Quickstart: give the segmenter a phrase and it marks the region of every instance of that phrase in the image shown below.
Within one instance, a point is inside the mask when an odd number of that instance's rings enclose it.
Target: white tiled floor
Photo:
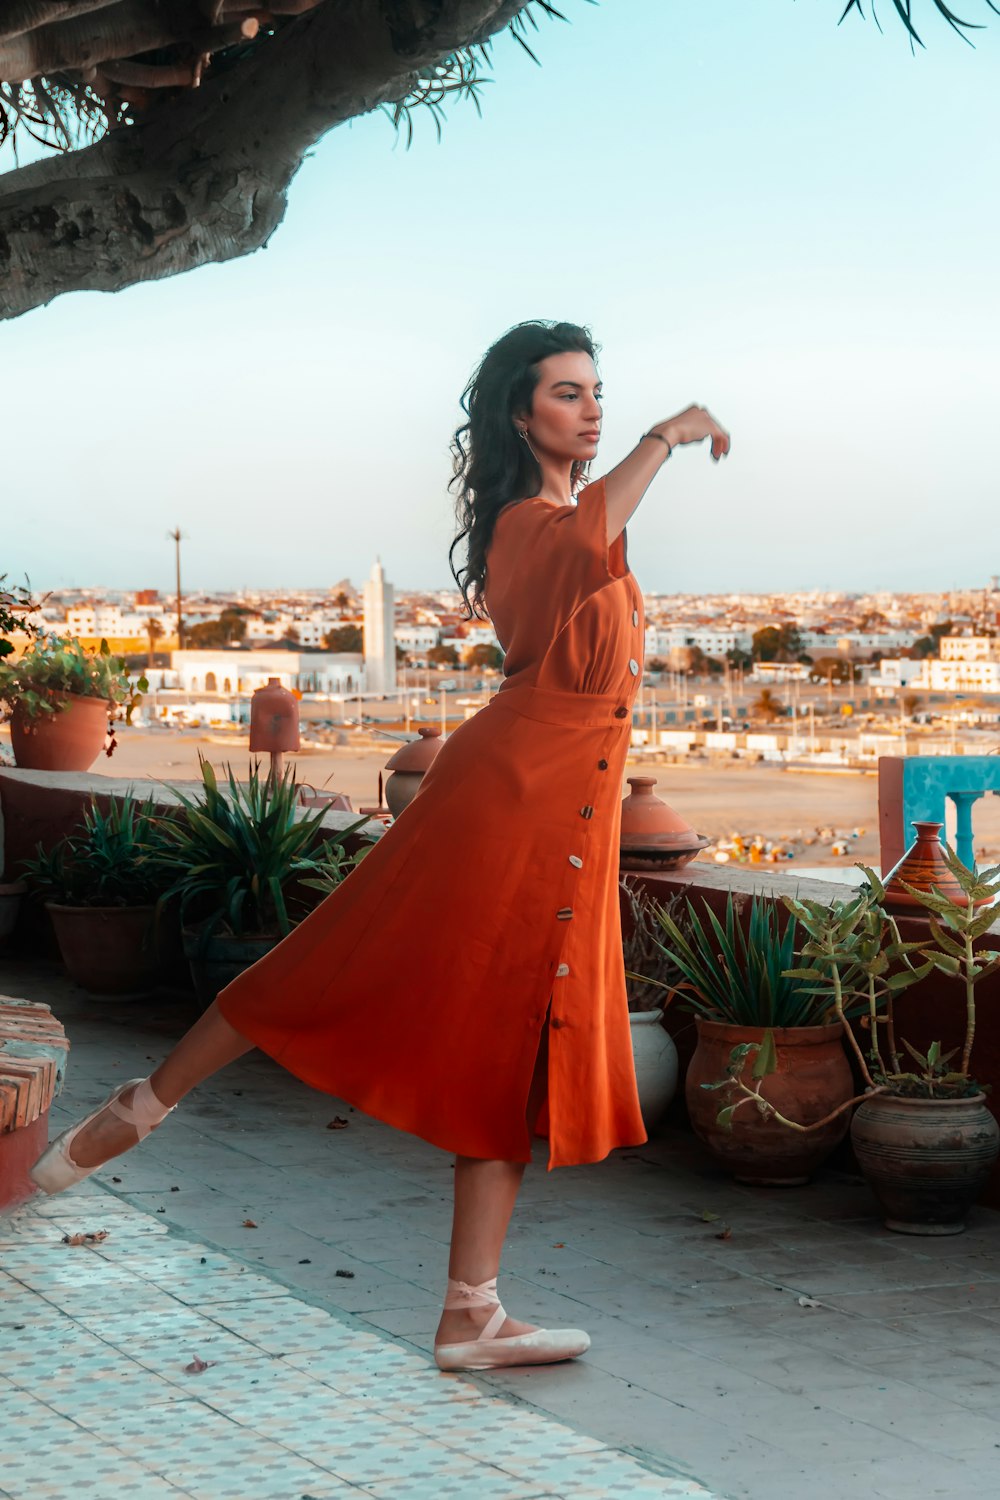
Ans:
[[[365,1495],[388,1500],[606,1500],[710,1494],[698,1484],[657,1474],[627,1455],[461,1377],[442,1376],[424,1355],[341,1320],[215,1250],[173,1236],[156,1219],[89,1184],[72,1198],[37,1201],[0,1225],[0,1345],[6,1351],[0,1385],[0,1432],[17,1434],[16,1448],[4,1442],[1,1500],[108,1500],[109,1495],[145,1500],[184,1496],[197,1500],[326,1500]],[[65,1232],[108,1230],[108,1238],[96,1246],[63,1244]],[[198,1374],[185,1369],[197,1358],[209,1366]]]

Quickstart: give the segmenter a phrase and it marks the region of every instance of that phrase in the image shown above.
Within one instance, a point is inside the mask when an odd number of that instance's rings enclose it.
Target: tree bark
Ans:
[[[417,79],[458,49],[484,42],[524,8],[525,0],[328,0],[284,29],[244,61],[160,108],[146,123],[114,131],[94,146],[27,166],[0,179],[0,318],[11,319],[73,289],[110,291],[244,255],[265,245],[285,214],[288,186],[308,150],[332,127],[411,93]]]

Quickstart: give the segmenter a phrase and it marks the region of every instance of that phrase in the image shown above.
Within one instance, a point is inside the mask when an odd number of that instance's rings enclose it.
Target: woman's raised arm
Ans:
[[[605,483],[608,541],[613,542],[621,533],[642,499],[651,481],[674,447],[711,439],[711,458],[716,462],[730,451],[730,436],[704,407],[693,405],[677,415],[650,428],[630,454],[607,474]]]

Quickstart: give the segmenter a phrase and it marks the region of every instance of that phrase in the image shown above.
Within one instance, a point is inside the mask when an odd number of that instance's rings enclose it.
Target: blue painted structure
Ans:
[[[916,837],[914,821],[933,821],[945,824],[946,800],[950,798],[956,809],[956,852],[960,860],[971,869],[975,864],[972,813],[973,804],[985,794],[1000,794],[1000,754],[988,756],[914,756],[901,758],[902,783],[903,847],[907,849]]]

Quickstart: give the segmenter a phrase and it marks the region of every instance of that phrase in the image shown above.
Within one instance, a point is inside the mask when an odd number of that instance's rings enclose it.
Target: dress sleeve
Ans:
[[[518,502],[501,515],[489,556],[485,595],[493,623],[508,655],[504,673],[511,676],[529,663],[588,598],[628,572],[624,533],[608,544],[604,479],[584,488],[575,506],[561,506],[537,498]]]

